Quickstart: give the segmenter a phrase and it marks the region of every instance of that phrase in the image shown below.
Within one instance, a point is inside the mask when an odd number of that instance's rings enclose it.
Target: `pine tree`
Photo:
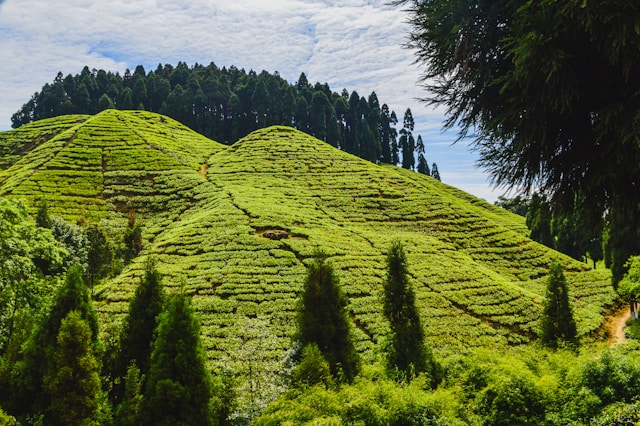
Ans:
[[[439,181],[441,181],[441,179],[439,171],[436,163],[434,163],[432,164],[431,173],[431,177]]]
[[[144,397],[140,411],[140,425],[212,425],[212,418],[210,410],[211,390],[211,380],[209,372],[205,366],[205,355],[200,339],[200,328],[189,299],[185,294],[177,294],[168,301],[166,309],[160,316],[155,338],[152,348],[149,375],[146,381]]]
[[[88,266],[86,271],[92,294],[96,281],[106,276],[110,273],[114,254],[105,230],[97,225],[92,225],[87,230],[86,234],[89,245],[89,249],[87,255],[87,260]]]
[[[327,388],[333,386],[333,380],[328,362],[324,358],[318,347],[315,343],[310,343],[303,348],[300,362],[293,371],[291,380],[293,385],[300,388],[310,387],[315,385],[322,384]]]
[[[132,363],[136,365],[142,375],[148,376],[151,353],[151,346],[153,338],[153,333],[157,326],[159,316],[162,311],[164,300],[164,294],[160,274],[157,270],[153,260],[147,260],[144,275],[141,279],[129,304],[128,314],[124,321],[119,344],[120,350],[116,359],[114,369],[114,378],[123,378]],[[113,391],[113,398],[116,404],[122,399],[123,385],[115,384]]]
[[[100,388],[99,365],[94,353],[91,328],[79,311],[70,311],[61,322],[56,345],[52,355],[52,368],[48,371],[43,380],[44,388],[49,398],[50,402],[44,417],[44,424],[51,425],[97,425],[96,417],[99,405],[97,399]]]
[[[118,406],[115,413],[114,419],[117,426],[136,426],[143,397],[142,394],[142,384],[144,376],[141,376],[140,371],[134,363],[132,363],[127,370],[127,373],[125,379],[125,388],[123,400]]]
[[[322,252],[317,252],[308,268],[298,318],[298,337],[303,347],[314,342],[318,347],[327,361],[335,378],[341,381],[352,382],[359,370],[359,360],[350,336],[350,324],[346,310],[347,300],[341,290],[338,278],[333,268],[326,260],[327,256]]]
[[[20,414],[31,413],[42,413],[49,404],[48,395],[43,390],[43,380],[46,375],[52,375],[54,354],[57,346],[57,340],[62,321],[70,311],[76,311],[87,324],[89,328],[95,356],[99,358],[101,348],[97,339],[98,335],[98,322],[96,313],[92,305],[88,290],[82,279],[82,269],[77,265],[71,267],[67,272],[65,282],[58,290],[49,310],[36,326],[33,333],[26,342],[23,352],[23,359],[17,366],[12,378],[12,387],[14,391],[15,412]]]
[[[112,109],[116,108],[111,98],[105,93],[99,98],[98,103],[98,111],[103,111],[107,109]]]
[[[400,241],[394,241],[391,246],[387,255],[387,274],[384,284],[384,296],[383,311],[391,327],[391,332],[389,344],[387,351],[387,369],[391,375],[401,380],[408,380],[423,372],[431,376],[432,385],[436,385],[438,380],[437,367],[430,352],[424,344],[424,333],[415,303],[415,295],[408,279],[407,262],[403,246]]]
[[[51,228],[51,218],[48,212],[48,206],[46,201],[43,197],[40,202],[38,208],[36,216],[36,225],[39,227],[49,229]]]
[[[560,264],[555,261],[550,264],[550,271],[548,279],[543,312],[540,320],[541,324],[541,339],[544,344],[550,347],[558,347],[559,340],[572,344],[577,343],[577,332],[576,325],[569,302],[567,283]]]
[[[417,172],[425,175],[430,176],[431,174],[428,164],[423,154],[421,152],[418,157]]]
[[[545,198],[535,193],[532,197],[526,219],[526,224],[531,231],[530,234],[531,239],[552,248],[554,243],[551,233],[551,213],[549,205]]]
[[[129,212],[128,221],[128,225],[123,237],[124,249],[124,262],[127,264],[142,251],[143,246],[142,241],[142,227],[140,223],[136,223],[135,212]]]

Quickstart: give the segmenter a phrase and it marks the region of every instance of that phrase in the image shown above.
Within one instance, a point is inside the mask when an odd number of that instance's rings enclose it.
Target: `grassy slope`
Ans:
[[[103,218],[115,227],[124,225],[127,211],[133,210],[145,224],[146,253],[158,256],[168,286],[184,285],[194,296],[194,303],[200,314],[204,339],[212,362],[226,357],[243,343],[238,326],[258,318],[267,323],[276,343],[263,357],[279,357],[291,341],[295,305],[304,277],[304,263],[318,246],[329,252],[349,299],[359,349],[370,355],[387,330],[381,314],[380,296],[386,251],[393,238],[405,242],[413,283],[429,341],[440,354],[481,346],[500,347],[514,343],[527,343],[534,335],[543,300],[546,269],[551,258],[560,258],[568,273],[580,333],[589,334],[601,326],[601,310],[615,298],[607,272],[586,270],[586,266],[528,240],[523,219],[430,178],[392,166],[377,166],[342,152],[291,128],[273,127],[255,132],[228,148],[197,135],[170,119],[148,113],[107,111],[93,117],[62,118],[56,135],[39,139],[40,127],[51,129],[40,122],[12,132],[0,133],[0,150],[20,137],[31,150],[27,155],[1,164],[13,164],[0,174],[0,195],[22,196],[34,200],[45,194],[53,212],[75,220],[82,214],[90,219]],[[99,309],[105,318],[124,312],[143,264],[142,256],[120,276],[99,288]],[[275,241],[263,237],[264,230],[281,229],[290,232],[289,238]],[[43,143],[29,144],[29,131]]]

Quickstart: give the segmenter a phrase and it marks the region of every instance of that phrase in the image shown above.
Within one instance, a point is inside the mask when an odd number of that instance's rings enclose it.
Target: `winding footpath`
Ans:
[[[630,317],[630,312],[629,308],[626,304],[625,306],[614,313],[607,321],[608,339],[609,344],[613,345],[625,342],[627,339],[624,331],[626,322]]]

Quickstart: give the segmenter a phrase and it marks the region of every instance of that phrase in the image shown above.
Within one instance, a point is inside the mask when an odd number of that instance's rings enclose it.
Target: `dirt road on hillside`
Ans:
[[[607,320],[608,342],[612,345],[624,342],[627,340],[624,331],[626,321],[630,318],[630,312],[629,308],[626,304],[625,306],[617,311]]]

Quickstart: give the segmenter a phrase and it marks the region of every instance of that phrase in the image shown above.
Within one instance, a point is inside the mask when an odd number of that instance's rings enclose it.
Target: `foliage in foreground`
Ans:
[[[352,384],[327,388],[322,385],[309,388],[294,388],[267,408],[254,425],[283,425],[354,424],[381,425],[395,424],[410,425],[555,425],[578,424],[606,424],[605,419],[611,420],[613,424],[625,424],[622,419],[637,417],[638,409],[635,399],[640,387],[640,345],[633,344],[607,349],[595,359],[591,350],[577,356],[574,352],[529,348],[500,354],[483,350],[469,356],[451,357],[444,361],[444,382],[435,390],[431,390],[428,378],[419,376],[409,383],[401,385],[385,377],[381,366],[369,367]]]
[[[424,81],[429,91],[428,102],[445,107],[448,114],[446,127],[459,126],[461,137],[473,134],[481,165],[489,172],[495,184],[530,192],[534,187],[552,196],[557,203],[574,208],[577,199],[580,204],[576,210],[593,223],[607,214],[611,232],[609,241],[614,281],[618,281],[624,273],[623,266],[629,255],[640,252],[638,217],[640,170],[640,151],[637,126],[640,101],[637,71],[640,66],[640,47],[637,22],[640,11],[638,3],[625,0],[595,1],[568,0],[467,2],[435,0],[396,0],[408,7],[412,26],[410,39],[419,61],[425,66]]]

